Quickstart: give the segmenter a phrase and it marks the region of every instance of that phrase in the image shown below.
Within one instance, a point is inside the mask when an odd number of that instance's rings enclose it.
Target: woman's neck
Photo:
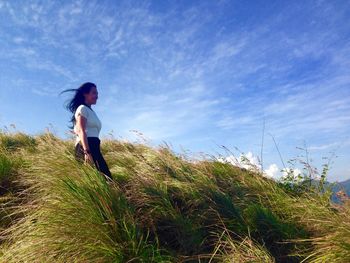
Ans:
[[[90,104],[85,103],[83,104],[90,108],[91,111],[93,111],[91,107],[91,104]]]

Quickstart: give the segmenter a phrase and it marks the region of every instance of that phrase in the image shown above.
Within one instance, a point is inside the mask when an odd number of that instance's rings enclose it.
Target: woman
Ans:
[[[75,91],[75,95],[69,102],[66,108],[73,113],[73,115],[70,120],[74,125],[68,128],[73,128],[75,134],[77,135],[75,143],[75,159],[81,163],[88,164],[94,164],[97,169],[104,174],[107,180],[113,180],[112,176],[107,164],[100,150],[100,143],[99,134],[102,126],[101,122],[93,109],[92,111],[91,105],[96,103],[98,97],[98,93],[96,85],[90,82],[85,82],[77,89],[69,89],[62,92],[61,93],[68,91]]]

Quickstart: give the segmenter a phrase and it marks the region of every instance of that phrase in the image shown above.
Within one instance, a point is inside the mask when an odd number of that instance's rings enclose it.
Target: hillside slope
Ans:
[[[61,140],[49,132],[32,137],[21,133],[11,134],[0,133],[0,140],[0,212],[0,262],[207,262],[304,262],[350,262],[350,205],[347,201],[342,207],[331,203],[329,194],[301,193],[297,195],[286,191],[280,184],[257,173],[241,169],[230,164],[219,162],[214,157],[192,163],[186,155],[175,155],[166,144],[155,148],[139,143],[122,142],[117,140],[102,140],[101,148],[114,178],[114,184],[108,184],[95,168],[77,163],[73,156],[74,140]]]

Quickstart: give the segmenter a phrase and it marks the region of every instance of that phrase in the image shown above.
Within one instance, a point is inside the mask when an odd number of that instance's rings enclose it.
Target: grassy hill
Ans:
[[[348,201],[341,205],[330,203],[330,192],[322,194],[314,191],[297,192],[289,191],[282,185],[257,173],[218,161],[214,156],[202,161],[192,161],[185,155],[175,155],[167,144],[153,147],[140,143],[132,143],[109,139],[102,140],[101,148],[115,181],[109,185],[98,171],[90,166],[78,164],[74,158],[74,141],[60,139],[48,132],[33,137],[19,132],[13,134],[1,132],[0,140],[0,262],[204,262],[350,262],[350,205]]]

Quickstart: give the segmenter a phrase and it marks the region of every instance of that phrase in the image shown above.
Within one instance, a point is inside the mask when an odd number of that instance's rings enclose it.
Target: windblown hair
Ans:
[[[65,108],[71,112],[72,114],[72,118],[71,116],[70,122],[72,122],[72,126],[67,126],[71,129],[73,129],[76,121],[75,118],[75,112],[79,105],[83,104],[86,105],[85,102],[85,98],[83,94],[89,93],[92,87],[96,87],[96,84],[91,82],[84,82],[79,88],[75,89],[67,89],[61,92],[59,95],[65,92],[71,91],[75,91],[75,94],[72,99],[69,100],[67,104],[65,104]]]

